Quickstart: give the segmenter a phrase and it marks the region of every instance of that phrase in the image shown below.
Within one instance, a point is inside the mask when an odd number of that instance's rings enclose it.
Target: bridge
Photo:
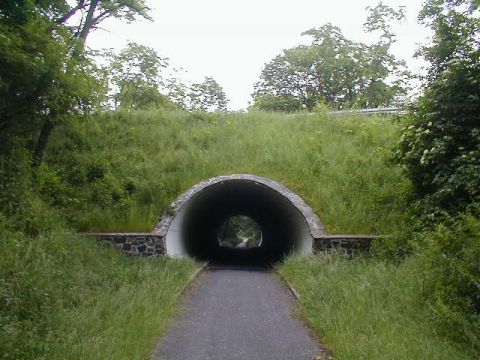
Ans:
[[[200,182],[178,197],[171,205],[153,231],[149,233],[94,233],[86,234],[94,236],[101,242],[112,244],[129,254],[150,257],[166,255],[173,257],[189,256],[199,260],[231,263],[248,261],[257,262],[275,262],[292,253],[307,254],[338,248],[351,252],[368,249],[372,240],[378,236],[370,235],[326,235],[324,226],[313,210],[301,197],[285,186],[273,180],[249,174],[235,174],[216,177]],[[261,230],[262,240],[261,246],[248,249],[240,249],[221,246],[218,240],[218,229],[227,219],[237,215],[244,215],[254,220]]]

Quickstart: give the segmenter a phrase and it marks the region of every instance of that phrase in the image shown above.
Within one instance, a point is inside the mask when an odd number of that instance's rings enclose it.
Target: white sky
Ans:
[[[154,48],[162,57],[169,57],[171,66],[185,68],[187,80],[202,81],[205,76],[212,76],[224,89],[230,101],[229,110],[237,110],[247,107],[253,91],[253,85],[259,78],[263,65],[285,49],[308,42],[311,38],[300,36],[302,32],[329,22],[341,28],[347,38],[368,43],[372,42],[371,35],[363,33],[363,25],[367,15],[365,10],[366,6],[375,6],[379,0],[338,0],[334,1],[316,0],[246,0],[238,1],[216,0],[147,0],[154,22],[140,21],[129,24],[111,19],[101,24],[103,30],[98,30],[91,34],[87,43],[93,49],[108,48],[122,49],[129,40]],[[383,0],[384,4],[395,6],[406,5],[407,22],[392,28],[398,39],[392,50],[397,57],[406,60],[412,71],[417,71],[423,64],[420,60],[412,58],[418,43],[424,43],[430,33],[418,23],[417,16],[423,0]]]

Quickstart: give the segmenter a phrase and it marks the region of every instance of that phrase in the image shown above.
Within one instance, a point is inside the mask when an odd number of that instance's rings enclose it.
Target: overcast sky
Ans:
[[[248,107],[253,89],[253,85],[259,78],[263,65],[285,49],[304,43],[308,43],[309,37],[302,37],[300,33],[313,27],[318,27],[329,22],[340,27],[347,38],[368,43],[372,42],[371,35],[363,33],[362,26],[366,18],[365,7],[377,5],[378,0],[244,0],[240,1],[212,0],[147,0],[154,22],[141,21],[130,24],[110,20],[102,24],[102,28],[91,34],[88,40],[89,46],[95,49],[110,47],[121,50],[129,40],[154,48],[161,56],[170,58],[170,64],[188,71],[185,76],[192,81],[202,81],[205,76],[213,76],[224,89],[230,101],[229,110],[236,110]],[[429,32],[417,22],[417,15],[421,6],[422,0],[384,0],[383,2],[392,6],[406,5],[407,22],[393,28],[398,40],[393,49],[394,54],[399,58],[406,60],[411,70],[415,71],[423,65],[422,61],[413,59],[413,54],[420,43],[426,42]]]

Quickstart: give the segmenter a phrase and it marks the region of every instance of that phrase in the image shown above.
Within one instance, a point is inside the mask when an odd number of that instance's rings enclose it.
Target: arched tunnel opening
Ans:
[[[189,256],[199,260],[222,264],[247,265],[263,265],[277,262],[292,253],[311,254],[315,232],[323,234],[323,227],[311,209],[296,195],[288,189],[271,180],[249,175],[237,175],[211,179],[194,187],[173,204],[174,212],[158,229],[165,232],[167,254],[174,257]],[[225,223],[239,217],[250,219],[258,228],[262,239],[250,247],[247,240],[229,245],[222,243],[221,234],[225,229]]]

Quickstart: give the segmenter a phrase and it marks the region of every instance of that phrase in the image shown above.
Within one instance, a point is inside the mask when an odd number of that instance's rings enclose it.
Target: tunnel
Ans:
[[[258,176],[246,174],[237,174],[217,177],[206,180],[194,186],[176,200],[164,216],[154,232],[164,237],[167,255],[174,257],[188,256],[198,260],[221,264],[256,265],[270,264],[282,260],[291,253],[312,254],[314,238],[324,234],[324,227],[311,208],[295,193],[278,182]],[[250,239],[238,237],[244,242],[226,246],[220,237],[221,230],[229,220],[239,219],[249,219],[258,226],[260,237],[253,246],[248,246]],[[241,228],[237,231],[246,231]]]

